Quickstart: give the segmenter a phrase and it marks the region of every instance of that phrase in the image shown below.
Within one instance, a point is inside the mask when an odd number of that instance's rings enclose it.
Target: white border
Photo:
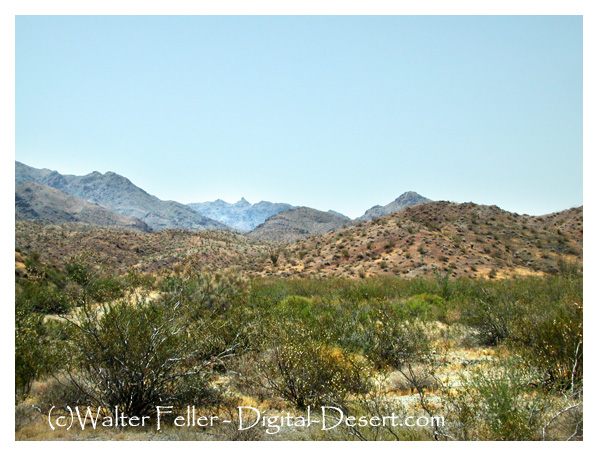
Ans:
[[[91,443],[55,442],[31,443],[14,441],[14,416],[12,410],[12,401],[14,389],[14,323],[13,316],[14,291],[12,253],[14,238],[14,224],[9,220],[2,225],[2,276],[5,282],[5,295],[3,327],[5,361],[11,361],[2,385],[7,407],[2,417],[2,437],[12,455],[27,450],[45,455],[66,450],[93,455],[118,450],[118,454],[142,447],[142,452],[161,453],[171,451],[195,454],[222,455],[223,451],[243,453],[261,451],[291,453],[302,452],[335,454],[340,455],[376,451],[399,453],[422,453],[503,455],[507,452],[525,453],[554,450],[559,454],[590,452],[596,439],[594,413],[597,405],[595,389],[596,371],[592,365],[597,341],[593,327],[597,316],[592,298],[597,297],[596,282],[597,274],[595,255],[597,251],[596,230],[596,179],[597,130],[599,123],[597,112],[597,68],[599,24],[597,19],[595,1],[542,1],[511,0],[490,2],[457,0],[451,1],[426,1],[405,3],[376,0],[365,2],[311,0],[287,2],[253,1],[192,2],[177,0],[152,4],[147,1],[74,1],[70,0],[36,1],[10,1],[8,6],[3,6],[2,21],[4,67],[2,136],[3,140],[2,195],[3,214],[13,214],[15,125],[14,73],[15,15],[100,14],[269,14],[347,14],[351,15],[428,14],[442,15],[477,14],[507,14],[584,15],[584,192],[587,196],[585,226],[587,231],[585,273],[586,278],[584,294],[588,306],[585,314],[587,345],[587,362],[586,391],[587,409],[585,443],[448,443],[439,448],[437,443],[364,443],[330,442],[299,443],[279,442],[236,443],[224,442],[134,442],[130,443],[96,442]]]

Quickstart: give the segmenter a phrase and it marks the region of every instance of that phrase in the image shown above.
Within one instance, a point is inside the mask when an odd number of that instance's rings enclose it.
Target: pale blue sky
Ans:
[[[582,205],[582,18],[578,16],[477,16],[229,17],[60,17],[20,17],[16,18],[16,160],[70,174],[112,171],[122,174],[153,195],[186,203],[218,199],[286,202],[325,210],[334,209],[355,218],[375,204],[386,204],[405,191],[414,190],[432,199],[493,204],[517,213],[542,214]]]

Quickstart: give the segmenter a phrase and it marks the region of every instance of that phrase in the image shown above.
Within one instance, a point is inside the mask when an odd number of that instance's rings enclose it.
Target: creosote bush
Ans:
[[[549,405],[547,396],[530,386],[538,379],[538,373],[527,369],[518,358],[507,358],[502,360],[498,360],[490,366],[483,368],[477,367],[467,376],[463,374],[459,387],[445,392],[443,413],[447,416],[445,434],[455,440],[531,440],[540,439],[542,426],[547,419],[546,410]]]
[[[353,280],[341,278],[247,279],[236,271],[207,272],[191,262],[155,277],[135,271],[116,277],[96,266],[77,261],[64,270],[43,264],[39,257],[28,262],[32,270],[17,279],[16,374],[19,401],[36,379],[28,400],[42,407],[78,403],[119,409],[131,415],[151,415],[156,404],[218,406],[237,396],[235,405],[247,404],[280,412],[288,406],[299,409],[324,405],[337,406],[352,414],[382,414],[397,410],[416,415],[445,414],[446,427],[411,430],[389,427],[358,432],[347,428],[319,438],[386,439],[579,439],[582,434],[582,278],[577,268],[564,268],[564,275],[507,280],[450,279],[446,274],[407,280],[389,275]],[[69,322],[50,315],[49,302],[36,299],[33,285],[63,293],[73,311],[63,313]],[[397,393],[412,395],[410,404]]]
[[[344,406],[348,397],[353,394],[366,393],[370,388],[369,377],[371,373],[370,368],[366,362],[338,348],[314,341],[309,340],[304,342],[291,342],[274,348],[267,352],[265,358],[260,365],[260,369],[267,382],[267,386],[297,408],[303,410],[309,406],[316,407],[326,405]]]
[[[67,372],[71,386],[92,404],[104,407],[109,412],[116,406],[127,415],[149,415],[155,412],[155,404],[179,405],[194,404],[201,405],[217,400],[216,392],[210,387],[211,367],[220,360],[233,354],[234,347],[215,352],[216,329],[204,320],[190,320],[184,303],[165,300],[147,304],[143,300],[136,303],[121,301],[94,309],[83,307],[77,315],[69,321],[72,327],[72,353]]]

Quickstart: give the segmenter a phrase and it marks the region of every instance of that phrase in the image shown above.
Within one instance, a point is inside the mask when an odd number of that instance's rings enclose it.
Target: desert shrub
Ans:
[[[251,307],[263,309],[267,309],[275,305],[289,295],[289,288],[287,282],[270,278],[257,278],[252,280],[249,288],[248,305]]]
[[[531,386],[539,375],[526,369],[517,358],[505,358],[488,367],[478,367],[468,375],[463,375],[459,387],[444,397],[447,407],[445,424],[450,424],[445,432],[454,439],[467,440],[530,440],[540,438],[542,427],[546,418],[545,411],[548,405],[548,399],[542,392]]]
[[[231,307],[244,302],[247,298],[248,281],[245,277],[234,271],[226,271],[213,273],[208,271],[186,270],[181,273],[168,276],[160,280],[159,289],[166,294],[171,301],[178,301],[185,305],[192,318],[205,316],[210,313],[221,313]]]
[[[279,303],[276,308],[280,313],[287,313],[295,316],[307,318],[311,316],[314,308],[312,300],[308,298],[301,296],[293,295],[288,296]]]
[[[339,298],[350,303],[355,304],[372,300],[385,300],[399,296],[400,291],[398,288],[400,282],[394,278],[380,277],[372,277],[346,283],[345,287],[338,292]]]
[[[89,255],[84,254],[71,258],[66,266],[66,271],[69,279],[81,286],[86,287],[90,282],[94,276],[94,272]]]
[[[525,359],[529,365],[541,369],[544,375],[543,384],[562,390],[570,390],[574,391],[582,387],[583,371],[583,306],[576,303],[554,303],[543,307],[529,306],[514,326],[513,345]]]
[[[418,360],[430,351],[430,339],[427,334],[424,324],[418,320],[406,320],[391,308],[383,308],[375,311],[364,321],[357,334],[359,338],[357,342],[364,354],[379,368],[387,366],[398,368],[408,362]]]
[[[16,394],[18,397],[28,394],[34,380],[44,369],[45,363],[42,350],[39,344],[41,334],[40,327],[40,320],[39,316],[17,303],[15,314],[15,382]]]
[[[319,299],[309,299],[305,297],[290,295],[283,300],[271,309],[270,322],[270,326],[275,333],[279,332],[275,327],[287,332],[287,336],[281,336],[282,339],[294,334],[296,329],[300,328],[305,330],[311,332],[312,336],[320,341],[329,341],[339,335],[339,327],[343,325],[343,317],[339,307],[334,305],[321,303]]]
[[[72,308],[72,303],[70,297],[55,285],[44,279],[33,278],[35,279],[22,281],[16,288],[16,299],[24,303],[29,303],[31,307],[32,311],[48,314],[60,314],[68,312]]]
[[[97,302],[111,301],[120,298],[124,295],[124,286],[118,279],[110,276],[99,276],[90,280],[86,287],[87,295],[93,300]]]
[[[494,290],[485,291],[484,298],[472,300],[464,305],[462,313],[462,322],[474,328],[478,333],[478,343],[485,345],[495,345],[501,342],[510,336],[511,325],[518,316],[518,304],[509,296],[497,294]]]
[[[48,331],[48,324],[44,324],[42,315],[36,313],[28,303],[17,300],[15,312],[15,393],[18,398],[28,395],[34,380],[55,370],[61,360],[58,348],[60,344],[52,333]]]
[[[409,317],[419,317],[425,320],[432,319],[439,320],[445,316],[446,310],[446,304],[444,299],[437,295],[427,293],[423,293],[410,297],[399,305],[399,310]]]
[[[336,405],[343,406],[349,395],[359,393],[363,393],[369,391],[369,366],[364,362],[337,347],[313,341],[309,339],[302,341],[292,341],[280,346],[275,347],[266,353],[265,359],[260,363],[260,369],[266,380],[268,387],[299,409],[304,409],[310,406],[315,407],[323,405]]]
[[[72,386],[93,405],[105,407],[112,411],[116,405],[127,415],[152,415],[156,404],[184,405],[193,404],[201,405],[212,399],[214,391],[210,388],[211,364],[233,352],[227,350],[215,355],[212,350],[213,330],[202,321],[191,321],[184,306],[180,302],[145,304],[143,297],[138,304],[121,301],[92,310],[85,305],[75,318],[69,321],[73,331],[67,375]]]

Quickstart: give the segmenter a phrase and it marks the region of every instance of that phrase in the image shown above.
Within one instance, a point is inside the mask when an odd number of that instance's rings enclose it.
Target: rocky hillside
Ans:
[[[121,215],[89,202],[65,193],[57,189],[30,181],[17,183],[15,189],[15,219],[23,219],[44,220],[55,223],[66,222],[79,222],[93,225],[126,228],[146,232],[151,231],[147,224],[138,219]]]
[[[188,206],[199,213],[243,232],[251,231],[270,217],[280,212],[295,208],[294,206],[286,203],[272,203],[267,201],[263,201],[253,204],[243,198],[235,204],[228,203],[220,199],[212,202],[196,203],[190,203]]]
[[[431,202],[431,200],[418,194],[418,193],[412,191],[408,191],[399,196],[397,199],[384,206],[377,205],[366,211],[364,215],[356,219],[358,221],[368,221],[403,209],[412,206],[418,205],[418,204]]]
[[[101,266],[105,272],[125,273],[129,269],[134,267],[145,272],[169,272],[187,262],[195,262],[201,269],[239,267],[251,272],[257,267],[253,263],[266,256],[269,245],[234,232],[214,230],[188,231],[177,229],[170,229],[152,233],[144,233],[115,228],[100,227],[83,224],[66,223],[56,224],[43,221],[17,220],[15,226],[15,250],[25,256],[35,252],[39,254],[44,262],[64,266],[75,256],[82,254],[91,255],[95,264]]]
[[[330,214],[337,216],[338,216],[347,220],[351,220],[352,219],[343,214],[333,210],[328,210],[327,212]]]
[[[293,276],[319,275],[324,276],[364,277],[376,274],[389,274],[412,277],[432,274],[438,272],[455,277],[463,276],[492,278],[519,275],[539,275],[556,272],[566,264],[582,264],[583,248],[583,208],[579,207],[553,214],[536,217],[507,212],[495,206],[476,205],[472,203],[458,204],[446,202],[433,202],[415,206],[329,234],[318,236],[283,247],[276,266],[266,258],[261,266],[260,275]]]
[[[135,267],[147,272],[168,271],[188,261],[197,262],[203,268],[239,267],[249,275],[289,277],[320,276],[360,277],[387,274],[410,278],[440,273],[452,277],[498,278],[515,276],[552,274],[564,269],[564,265],[583,264],[583,207],[537,217],[510,213],[493,206],[432,202],[405,209],[374,220],[287,244],[267,242],[237,233],[213,230],[198,231],[170,230],[147,234],[124,229],[95,227],[79,223],[54,224],[42,221],[17,220],[15,228],[15,248],[26,255],[35,251],[51,263],[64,264],[73,256],[86,252],[92,253],[100,265],[119,272]],[[313,229],[325,229],[330,226],[321,216],[335,217],[306,207],[275,214],[275,238],[283,233],[290,238],[307,235],[297,232],[310,225],[305,220],[313,219]],[[271,254],[274,250],[280,251],[274,266]],[[348,223],[344,218],[335,223]],[[262,235],[268,235],[268,226]],[[298,220],[305,221],[298,226]]]
[[[267,241],[289,242],[339,230],[350,225],[354,222],[344,217],[306,207],[301,207],[281,212],[269,218],[262,224],[247,235],[251,237]]]
[[[216,229],[226,230],[231,228],[224,224],[201,215],[187,206],[177,202],[161,200],[149,194],[124,177],[112,172],[102,173],[94,172],[84,176],[64,175],[48,169],[37,169],[16,161],[15,166],[15,183],[32,181],[52,187],[66,193],[95,204],[125,216],[133,217],[141,220],[153,230],[162,230],[172,228],[191,230]]]

